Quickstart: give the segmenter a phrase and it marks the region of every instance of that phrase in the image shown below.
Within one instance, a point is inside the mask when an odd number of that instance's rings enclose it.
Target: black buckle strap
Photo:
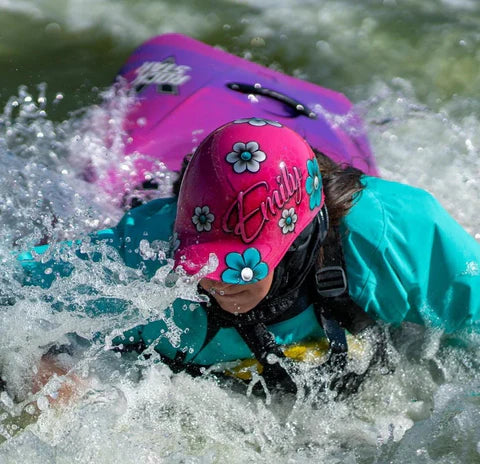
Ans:
[[[285,358],[283,352],[277,344],[273,335],[262,322],[252,325],[242,325],[240,324],[235,327],[237,331],[250,349],[256,358],[262,365],[266,363],[269,354],[273,354],[279,358]]]
[[[340,353],[347,352],[348,346],[345,331],[339,324],[336,320],[332,319],[328,319],[322,314],[320,314],[321,323],[329,343],[331,353]]]
[[[340,266],[327,266],[315,271],[315,278],[318,294],[323,297],[330,298],[339,296],[346,292],[347,288],[347,281],[344,269]]]
[[[371,317],[359,306],[353,301],[348,292],[348,283],[345,271],[345,264],[340,232],[337,227],[331,227],[327,237],[323,246],[323,268],[318,263],[315,272],[315,282],[317,294],[319,298],[315,305],[319,315],[329,319],[335,319],[343,329],[347,329],[351,333],[355,335],[359,333],[369,326],[373,326],[375,323]]]
[[[280,347],[276,342],[274,336],[263,323],[258,323],[254,325],[239,325],[235,328],[251,350],[257,360],[263,366],[263,371],[262,375],[269,388],[278,389],[292,393],[297,393],[297,386],[287,371],[279,361],[285,358],[284,354]],[[269,359],[269,355],[273,355],[277,357],[278,361],[271,363]]]

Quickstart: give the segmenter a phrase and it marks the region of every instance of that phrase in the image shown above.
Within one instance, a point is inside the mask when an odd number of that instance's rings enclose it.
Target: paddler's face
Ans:
[[[271,286],[273,278],[273,272],[263,279],[257,282],[249,284],[229,284],[205,278],[200,281],[200,286],[212,296],[213,296],[223,310],[233,314],[245,313],[249,311],[259,304],[267,294]]]

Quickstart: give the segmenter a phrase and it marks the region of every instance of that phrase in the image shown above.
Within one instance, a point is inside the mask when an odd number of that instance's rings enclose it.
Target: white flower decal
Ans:
[[[208,206],[199,207],[199,206],[195,208],[194,213],[195,213],[192,218],[192,222],[196,227],[197,231],[200,232],[206,231],[207,232],[211,230],[211,225],[214,221],[215,217],[210,211]]]
[[[276,127],[282,127],[282,124],[279,123],[275,121],[265,119],[257,118],[243,118],[234,121],[235,124],[247,123],[253,126],[257,126],[258,127],[266,125],[270,125]]]
[[[295,227],[298,217],[296,213],[294,207],[289,209],[284,209],[282,213],[282,217],[279,221],[278,224],[282,230],[283,235],[294,231]]]
[[[247,142],[249,143],[237,142],[232,146],[233,151],[226,155],[226,161],[233,165],[233,170],[238,174],[245,172],[246,170],[253,173],[257,172],[260,168],[260,162],[263,162],[266,158],[266,154],[262,151],[259,150],[259,144],[254,141]]]

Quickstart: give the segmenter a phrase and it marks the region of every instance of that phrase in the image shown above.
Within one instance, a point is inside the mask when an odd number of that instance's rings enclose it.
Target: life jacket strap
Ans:
[[[348,285],[344,269],[339,266],[327,266],[316,270],[315,275],[316,288],[319,295],[325,298],[329,298],[339,296],[346,292]]]
[[[348,283],[345,271],[346,268],[340,232],[338,227],[331,227],[323,245],[323,257],[315,262],[314,283],[318,297],[314,303],[317,316],[323,326],[323,320],[331,321],[330,320],[336,321],[341,328],[347,330],[354,335],[356,335],[365,329],[376,324],[374,320],[356,303],[352,299],[348,290]]]
[[[324,330],[326,336],[329,342],[330,352],[336,354],[346,352],[348,351],[348,347],[346,335],[345,331],[335,319],[327,319],[321,313],[320,318],[320,322]]]
[[[235,327],[240,335],[252,352],[257,361],[262,365],[263,369],[262,375],[269,388],[277,388],[289,392],[296,393],[297,387],[290,375],[282,364],[282,360],[287,359],[280,347],[276,342],[274,336],[263,323],[257,323],[253,325],[240,324]]]

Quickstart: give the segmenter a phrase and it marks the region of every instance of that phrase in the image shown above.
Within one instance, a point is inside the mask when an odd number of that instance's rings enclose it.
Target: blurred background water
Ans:
[[[115,159],[116,153],[106,153],[104,120],[114,135],[129,100],[109,89],[117,71],[140,42],[158,33],[181,32],[235,54],[346,94],[363,116],[382,176],[428,189],[475,238],[480,241],[480,133],[480,3],[475,0],[262,0],[0,0],[0,259],[3,269],[0,284],[23,301],[1,311],[0,363],[22,404],[18,408],[8,395],[2,394],[0,434],[9,439],[0,447],[0,462],[180,462],[184,463],[237,462],[321,462],[328,459],[332,463],[480,463],[478,338],[471,334],[448,344],[440,333],[411,326],[394,331],[392,342],[400,355],[397,370],[392,376],[370,378],[358,395],[336,403],[276,401],[271,404],[222,389],[212,381],[171,374],[167,368],[122,360],[94,345],[79,357],[77,371],[95,379],[87,394],[73,406],[50,410],[40,397],[28,396],[28,380],[42,351],[38,348],[74,330],[90,340],[96,331],[120,330],[125,322],[120,315],[94,322],[82,313],[51,313],[48,297],[60,295],[82,307],[86,299],[72,283],[63,282],[50,291],[16,288],[10,250],[29,246],[47,236],[52,240],[71,238],[114,223],[122,214],[76,174],[75,154]],[[149,318],[172,296],[148,282],[127,286]],[[113,285],[100,268],[80,267],[76,281],[92,285],[104,296],[121,298],[127,289]],[[38,400],[43,412],[27,430],[14,434],[31,420],[27,402]],[[125,284],[136,276],[123,273],[119,262],[110,264]]]

